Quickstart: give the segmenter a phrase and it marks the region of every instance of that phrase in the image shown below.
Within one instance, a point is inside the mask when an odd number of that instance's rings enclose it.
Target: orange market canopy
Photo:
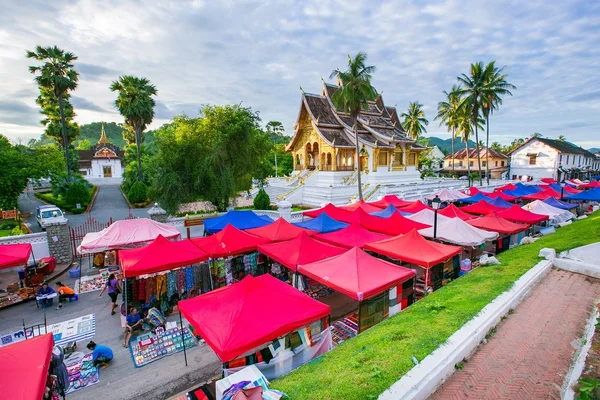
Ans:
[[[269,242],[268,240],[257,236],[252,235],[238,229],[231,225],[227,225],[223,230],[213,235],[206,237],[190,239],[192,243],[206,253],[211,258],[219,258],[241,254],[256,251],[258,245]]]
[[[53,342],[53,334],[49,333],[9,345],[0,347],[0,390],[2,399],[35,400],[39,400],[43,398],[46,386],[46,382],[50,365]]]
[[[442,244],[426,240],[415,229],[404,235],[398,236],[379,242],[366,244],[364,249],[395,259],[421,266],[425,268],[430,268],[438,264],[446,261],[450,259],[454,256],[463,252],[461,247]]]
[[[299,267],[300,273],[358,301],[363,301],[379,294],[412,278],[416,275],[413,270],[401,267],[386,261],[375,258],[357,247],[354,247],[340,255]]]
[[[277,243],[265,244],[258,246],[258,251],[285,266],[293,271],[297,271],[298,266],[322,260],[343,253],[347,249],[322,242],[311,237],[307,233],[303,232],[295,238],[291,240]]]
[[[0,245],[0,269],[8,268],[23,265],[27,265],[29,259],[32,253],[32,247],[30,243],[25,243],[23,244],[8,244]]]
[[[298,227],[290,223],[283,218],[278,218],[275,222],[265,226],[246,230],[246,232],[270,241],[271,242],[277,242],[291,240],[303,232],[305,232],[312,236],[317,234],[316,232]]]
[[[187,300],[180,301],[178,305],[180,312],[214,351],[222,362],[227,362],[275,339],[329,315],[330,307],[315,300],[305,294],[269,275],[264,275],[257,277],[247,276],[239,282]]]
[[[321,241],[326,242],[338,246],[348,248],[356,247],[363,248],[365,243],[380,241],[388,238],[391,236],[370,231],[357,224],[353,224],[339,231],[317,235],[315,238]]]
[[[118,254],[121,267],[125,278],[129,278],[138,276],[158,273],[190,265],[207,260],[209,256],[196,246],[189,240],[175,241],[169,241],[160,234],[153,242],[146,246],[132,249],[122,250]]]
[[[173,225],[157,222],[147,218],[140,218],[138,219],[129,219],[116,221],[106,228],[99,232],[94,232],[86,234],[78,248],[79,254],[88,254],[117,249],[121,249],[152,241],[161,235],[167,238],[175,238],[180,236],[179,232]]]

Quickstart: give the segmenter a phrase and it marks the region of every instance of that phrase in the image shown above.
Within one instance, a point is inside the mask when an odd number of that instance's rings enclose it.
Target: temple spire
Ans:
[[[104,127],[104,123],[102,121],[101,128],[101,134],[98,144],[108,144],[110,143],[105,133]]]

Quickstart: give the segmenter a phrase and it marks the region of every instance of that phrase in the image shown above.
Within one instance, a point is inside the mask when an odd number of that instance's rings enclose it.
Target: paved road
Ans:
[[[189,367],[185,366],[183,352],[172,355],[140,368],[135,368],[129,351],[122,347],[123,334],[118,315],[111,316],[109,299],[106,293],[99,299],[98,292],[81,294],[78,302],[66,303],[62,310],[48,309],[46,315],[49,324],[65,321],[76,317],[96,313],[96,336],[91,340],[108,346],[113,350],[115,357],[110,366],[101,371],[100,383],[68,395],[69,400],[100,399],[121,400],[139,398],[147,400],[165,399],[186,389],[201,384],[220,373],[220,364],[214,352],[205,344],[189,349],[187,356]],[[4,334],[22,328],[23,318],[28,325],[43,323],[44,312],[36,307],[35,302],[30,302],[0,310],[0,333]],[[74,280],[63,274],[59,279],[72,287]],[[87,352],[86,342],[78,342],[78,351]],[[178,314],[167,318],[172,321],[178,320]]]
[[[541,283],[533,290],[531,294],[497,329],[496,333],[464,365],[463,370],[455,372],[432,397],[432,399],[560,399],[561,388],[575,352],[575,346],[583,336],[585,325],[595,306],[596,300],[600,294],[600,280],[560,270],[551,270]]]

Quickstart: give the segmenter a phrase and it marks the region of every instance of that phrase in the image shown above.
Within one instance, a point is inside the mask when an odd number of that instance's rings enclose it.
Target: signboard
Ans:
[[[9,211],[2,210],[2,219],[17,219],[17,210],[15,209],[11,210],[7,210]]]
[[[0,336],[0,347],[8,345],[19,342],[25,340],[25,334],[23,330],[21,328],[21,330],[4,335]]]
[[[91,338],[95,335],[96,328],[95,323],[96,323],[95,314],[90,314],[70,320],[54,324],[48,326],[48,332],[54,334],[54,340],[56,345],[63,345],[71,342],[84,340]]]

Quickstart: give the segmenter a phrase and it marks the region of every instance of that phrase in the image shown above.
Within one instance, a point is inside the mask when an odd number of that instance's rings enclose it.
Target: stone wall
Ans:
[[[46,232],[48,240],[48,244],[50,255],[55,257],[57,264],[70,264],[73,258],[70,234],[66,218],[61,217],[49,222],[46,226]]]

